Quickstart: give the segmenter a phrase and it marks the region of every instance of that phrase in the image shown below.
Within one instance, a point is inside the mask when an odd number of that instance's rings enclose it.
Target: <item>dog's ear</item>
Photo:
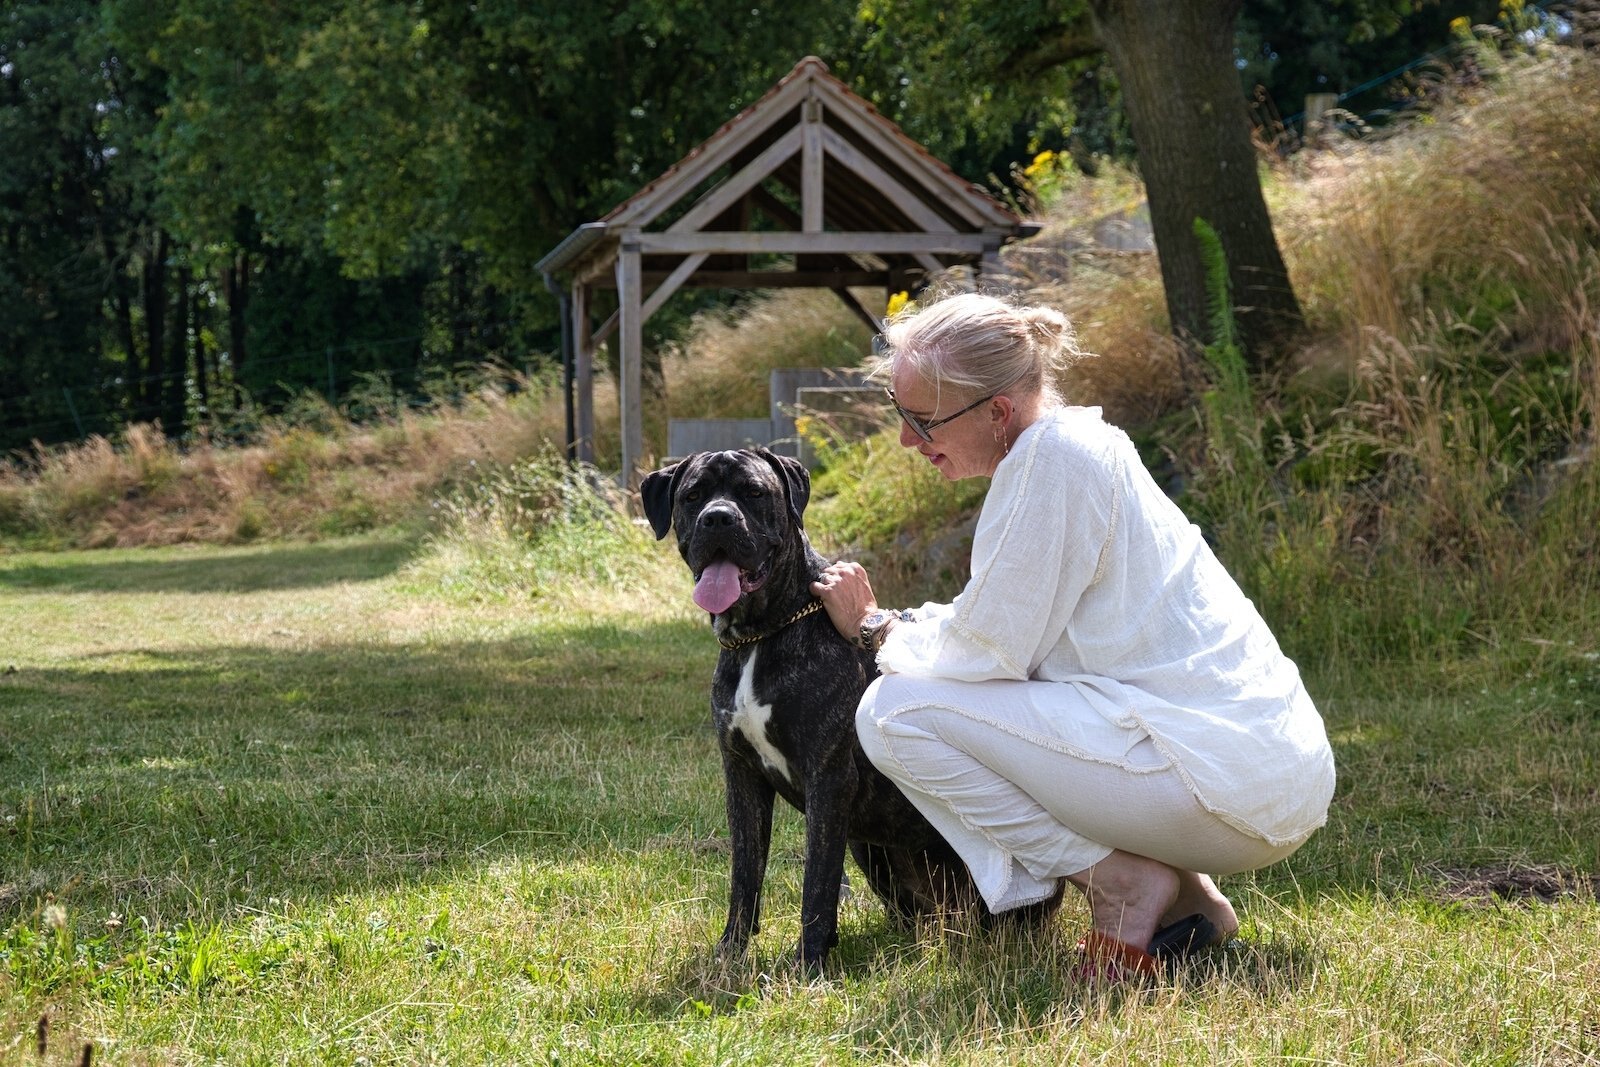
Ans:
[[[776,454],[765,448],[753,450],[775,470],[784,486],[791,513],[797,527],[803,528],[803,513],[809,500],[810,486],[809,472],[805,465],[793,458]]]
[[[670,530],[674,499],[681,474],[687,465],[687,459],[647,474],[640,484],[640,494],[642,509],[651,526],[657,540],[664,538]]]

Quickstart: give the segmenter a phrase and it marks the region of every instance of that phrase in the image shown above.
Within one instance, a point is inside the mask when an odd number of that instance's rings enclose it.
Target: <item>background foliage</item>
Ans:
[[[571,229],[602,214],[759,96],[800,57],[812,53],[963,175],[1004,185],[1040,148],[1069,148],[1083,169],[1131,153],[1114,80],[1092,41],[1082,0],[1028,0],[1000,9],[967,0],[827,0],[782,11],[725,0],[608,0],[580,11],[500,0],[472,4],[346,0],[309,6],[201,0],[12,0],[0,15],[0,381],[0,450],[27,449],[153,420],[178,439],[280,410],[308,389],[336,402],[376,372],[410,396],[459,365],[490,362],[535,370],[555,347],[554,304],[532,265]],[[1304,88],[1343,88],[1448,39],[1448,18],[1482,4],[1355,0],[1327,6],[1251,0],[1240,22],[1241,83],[1294,114]],[[677,334],[697,303],[686,295],[651,325],[655,344]]]

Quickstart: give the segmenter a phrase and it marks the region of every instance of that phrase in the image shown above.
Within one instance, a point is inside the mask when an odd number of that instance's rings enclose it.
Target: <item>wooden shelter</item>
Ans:
[[[623,480],[635,481],[643,443],[641,409],[642,325],[680,287],[752,288],[819,287],[831,289],[876,330],[878,324],[849,291],[849,287],[883,287],[886,292],[915,291],[927,278],[952,266],[967,265],[978,274],[996,267],[1002,244],[1038,231],[981,188],[961,178],[835,77],[821,60],[808,56],[761,98],[602,219],[579,227],[537,263],[548,287],[562,299],[564,359],[568,368],[569,454],[592,463],[594,354],[608,339],[619,345]],[[595,326],[595,290],[615,289],[617,310]]]

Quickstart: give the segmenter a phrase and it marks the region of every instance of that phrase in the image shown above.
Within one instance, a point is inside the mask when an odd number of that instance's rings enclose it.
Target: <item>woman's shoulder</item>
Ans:
[[[1038,431],[1040,446],[1051,450],[1072,453],[1083,453],[1103,457],[1115,451],[1128,440],[1123,431],[1104,420],[1101,407],[1059,406],[1042,413],[1029,429]]]

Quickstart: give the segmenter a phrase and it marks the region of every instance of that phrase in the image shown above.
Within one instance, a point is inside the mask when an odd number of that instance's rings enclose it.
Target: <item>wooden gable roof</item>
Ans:
[[[682,269],[675,283],[741,287],[883,284],[992,256],[1002,243],[1037,231],[982,188],[960,177],[829,72],[822,60],[808,56],[761,98],[598,221],[579,228],[538,263],[540,272],[607,284],[604,279],[625,237],[641,235],[645,281],[665,281]],[[761,269],[747,260],[765,253],[806,257],[791,268]]]

